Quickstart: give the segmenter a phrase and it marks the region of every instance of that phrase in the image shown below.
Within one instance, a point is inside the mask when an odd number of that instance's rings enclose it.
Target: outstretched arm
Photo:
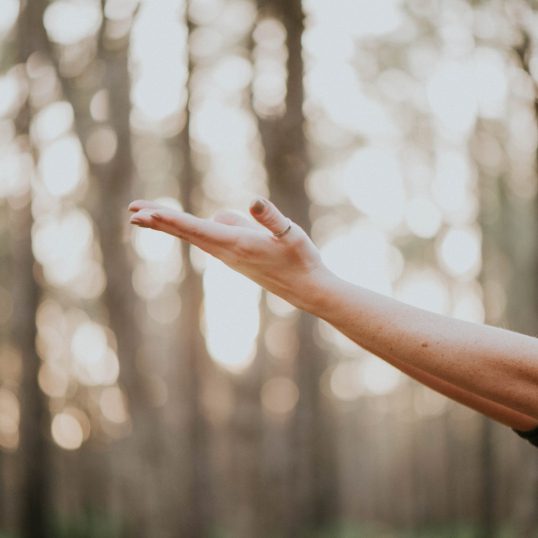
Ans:
[[[192,243],[291,303],[327,321],[358,344],[430,387],[511,427],[525,430],[538,426],[538,339],[501,329],[450,318],[419,309],[351,284],[338,278],[325,267],[317,249],[302,229],[293,223],[289,232],[279,238],[272,235],[286,229],[288,221],[270,201],[258,200],[250,209],[258,224],[233,213],[222,212],[212,220],[201,219],[189,214],[165,208],[148,201],[134,201],[129,208],[134,214],[131,223],[169,233]]]

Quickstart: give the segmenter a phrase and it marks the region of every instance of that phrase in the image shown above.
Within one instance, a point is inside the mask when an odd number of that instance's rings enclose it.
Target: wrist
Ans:
[[[317,317],[323,318],[329,308],[329,304],[334,297],[338,284],[339,278],[326,267],[323,265],[311,271],[305,278],[297,288],[292,302],[297,307]]]

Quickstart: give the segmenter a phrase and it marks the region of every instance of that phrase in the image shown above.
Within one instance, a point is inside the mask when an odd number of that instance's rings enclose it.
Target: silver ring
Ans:
[[[279,232],[273,233],[273,236],[277,238],[279,238],[283,236],[289,232],[291,230],[292,224],[291,220],[288,217],[288,223],[287,227],[283,230]]]

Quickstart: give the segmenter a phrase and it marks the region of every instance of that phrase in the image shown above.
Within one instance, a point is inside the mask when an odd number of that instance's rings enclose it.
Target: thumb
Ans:
[[[258,198],[250,205],[250,211],[253,217],[261,224],[273,233],[276,234],[280,233],[286,229],[289,225],[289,219],[285,217],[273,203],[262,198]]]

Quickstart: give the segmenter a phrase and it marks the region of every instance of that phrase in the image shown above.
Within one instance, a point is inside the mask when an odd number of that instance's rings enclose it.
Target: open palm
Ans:
[[[151,201],[141,200],[134,201],[129,206],[129,210],[134,213],[129,222],[139,226],[150,228],[170,234],[187,241],[221,260],[233,269],[243,274],[267,289],[299,307],[303,307],[319,278],[329,273],[323,264],[317,248],[302,228],[285,217],[271,201],[258,199],[249,207],[255,222],[232,211],[220,211],[211,219],[203,219],[188,213],[172,209]],[[273,235],[284,232],[291,225],[290,230],[279,237]]]

